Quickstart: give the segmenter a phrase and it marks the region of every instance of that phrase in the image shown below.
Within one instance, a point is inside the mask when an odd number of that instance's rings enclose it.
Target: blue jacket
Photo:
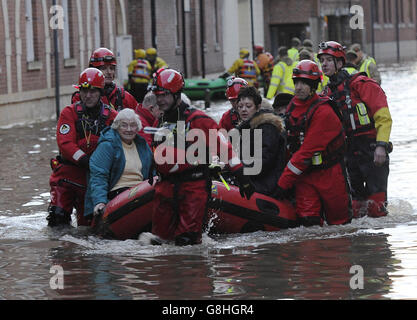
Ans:
[[[89,162],[90,168],[88,183],[85,199],[84,217],[93,214],[94,208],[98,203],[106,203],[109,201],[107,195],[110,190],[116,185],[124,171],[126,161],[122,145],[121,137],[118,132],[110,127],[103,130],[99,139],[97,148],[92,155]],[[153,157],[151,150],[145,139],[138,135],[134,139],[142,164],[142,173],[144,180],[148,179]]]

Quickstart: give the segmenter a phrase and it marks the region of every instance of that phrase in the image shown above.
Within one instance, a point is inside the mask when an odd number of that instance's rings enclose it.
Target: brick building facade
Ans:
[[[222,40],[222,31],[221,13],[224,0],[170,0],[166,1],[146,0],[128,0],[128,33],[132,35],[132,41],[134,48],[148,48],[153,46],[157,48],[159,54],[170,66],[183,72],[186,77],[190,77],[207,73],[221,72],[223,68],[223,62],[221,46]]]
[[[279,46],[289,46],[291,37],[297,36],[301,39],[310,38],[316,46],[322,41],[334,40],[348,46],[354,43],[361,43],[365,51],[373,56],[380,62],[393,62],[414,59],[417,55],[417,43],[416,39],[417,29],[417,0],[313,0],[309,1],[303,0],[264,0],[264,16],[265,42],[268,49],[274,54]],[[357,17],[363,14],[363,28],[351,28],[351,23],[358,23]],[[354,6],[360,6],[361,11],[355,11]]]
[[[85,1],[77,0],[61,0],[56,2],[64,11],[64,15],[52,8],[53,0],[1,0],[0,5],[1,10],[0,19],[0,57],[0,73],[2,77],[0,84],[0,126],[5,126],[16,123],[49,119],[55,115],[55,71],[53,30],[54,21],[65,22],[58,31],[58,39],[61,104],[61,109],[69,103],[71,93],[75,90],[71,87],[78,79],[79,74],[87,66],[92,50],[102,45],[115,51],[117,35],[122,35],[126,28],[127,22],[125,18],[125,4],[123,0],[89,0]],[[68,19],[53,19],[64,16]]]
[[[116,54],[118,61],[118,84],[127,78],[127,66],[133,57],[133,49],[156,47],[160,56],[172,67],[182,71],[186,77],[224,71],[223,61],[221,23],[220,16],[224,0],[166,0],[162,1],[150,0],[57,0],[56,4],[63,9],[64,24],[58,30],[60,101],[60,110],[69,103],[73,90],[72,85],[76,82],[81,71],[85,69],[92,51],[99,47],[107,47]],[[0,55],[5,58],[0,60],[0,73],[3,79],[0,83],[0,127],[31,121],[37,121],[55,117],[55,84],[54,29],[50,26],[55,22],[59,12],[53,10],[53,0],[1,0],[0,31]]]
[[[310,38],[316,46],[323,40],[335,40],[347,45],[357,41],[380,62],[397,61],[416,58],[417,54],[416,32],[417,0],[203,0],[55,0],[63,10],[64,24],[58,31],[60,99],[60,110],[69,103],[73,90],[72,85],[77,81],[79,74],[86,66],[93,49],[103,46],[112,50],[118,58],[118,84],[127,78],[127,65],[133,57],[133,49],[156,47],[160,56],[172,67],[182,71],[186,77],[204,76],[208,74],[219,74],[226,70],[238,55],[239,47],[250,48],[252,43],[264,45],[267,50],[275,54],[279,46],[289,45],[291,37]],[[53,0],[0,0],[0,76],[0,127],[31,121],[55,118],[55,82],[54,31],[52,26],[58,13],[52,9]],[[360,5],[363,10],[364,28],[354,30],[349,26],[353,14],[349,11],[353,5]]]

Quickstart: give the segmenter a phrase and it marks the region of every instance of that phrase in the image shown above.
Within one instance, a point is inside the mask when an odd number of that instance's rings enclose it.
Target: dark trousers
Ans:
[[[376,217],[387,215],[386,207],[387,201],[387,188],[389,172],[389,158],[387,155],[387,161],[380,167],[374,164],[375,139],[364,136],[360,136],[355,138],[350,142],[347,157],[347,168],[350,180],[352,192],[352,196],[354,201],[354,216],[361,216],[365,214]]]

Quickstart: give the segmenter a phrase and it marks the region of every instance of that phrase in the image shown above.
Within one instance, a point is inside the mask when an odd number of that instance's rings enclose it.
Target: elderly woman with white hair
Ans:
[[[93,214],[98,214],[105,206],[109,201],[122,192],[149,178],[153,156],[149,146],[144,138],[137,134],[143,128],[139,117],[132,109],[127,108],[120,111],[114,120],[113,125],[102,131],[97,147],[90,159],[90,173],[85,202],[85,215],[87,219],[91,219]]]

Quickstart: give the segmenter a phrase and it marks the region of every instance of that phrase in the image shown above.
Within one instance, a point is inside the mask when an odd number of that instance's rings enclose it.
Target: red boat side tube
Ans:
[[[213,181],[212,190],[212,198],[209,203],[208,218],[208,224],[210,228],[209,233],[220,233],[220,234],[253,232],[262,230],[267,231],[277,231],[281,229],[292,228],[298,226],[296,216],[295,208],[288,200],[280,201],[262,194],[254,193],[250,200],[241,197],[238,187],[230,186],[229,192],[221,182]]]
[[[211,234],[225,234],[251,232],[262,230],[267,231],[276,231],[297,226],[295,209],[289,201],[280,201],[262,194],[254,193],[250,200],[241,197],[238,187],[232,185],[228,191],[222,182],[213,181],[212,188],[212,197],[208,204],[207,225]],[[107,204],[105,211],[93,229],[99,236],[121,240],[136,239],[141,232],[150,231],[151,227],[155,189],[146,180],[120,194]]]
[[[137,239],[140,232],[151,231],[151,225],[153,208],[153,204],[155,189],[147,181],[143,181],[136,186],[129,189],[120,194],[109,202],[106,206],[105,211],[97,225],[93,227],[95,233],[105,238],[110,238],[122,240],[131,239]]]

